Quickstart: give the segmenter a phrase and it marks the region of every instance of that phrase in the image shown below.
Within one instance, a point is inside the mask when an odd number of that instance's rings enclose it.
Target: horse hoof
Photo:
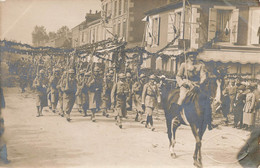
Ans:
[[[171,153],[171,157],[174,159],[178,158],[176,157],[178,156],[174,153]]]
[[[200,164],[198,161],[194,161],[194,166],[196,166],[198,168],[202,168],[203,167],[201,162]]]

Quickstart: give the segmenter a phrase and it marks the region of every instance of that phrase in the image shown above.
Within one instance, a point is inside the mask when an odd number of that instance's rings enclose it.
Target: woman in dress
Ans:
[[[248,130],[249,128],[251,131],[254,125],[255,119],[255,104],[256,100],[254,92],[254,86],[250,85],[249,86],[249,91],[246,96],[246,100],[243,110],[243,122],[245,126],[245,129]]]

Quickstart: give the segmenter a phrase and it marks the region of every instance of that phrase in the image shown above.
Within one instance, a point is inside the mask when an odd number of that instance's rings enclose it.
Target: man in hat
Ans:
[[[105,78],[104,79],[102,93],[102,103],[101,107],[103,110],[103,116],[109,117],[108,116],[110,115],[106,113],[108,112],[107,111],[111,108],[111,92],[113,85],[113,73],[107,73]]]
[[[70,69],[68,72],[68,73],[65,80],[63,80],[63,87],[62,87],[64,94],[63,93],[63,98],[64,110],[66,114],[66,118],[68,122],[71,121],[70,116],[70,114],[74,105],[75,101],[75,95],[77,91],[77,82],[75,77],[75,73],[74,69]]]
[[[117,76],[119,77],[119,81],[116,83],[114,85],[111,92],[111,103],[114,108],[115,108],[116,118],[117,122],[116,123],[121,129],[122,127],[122,122],[121,118],[122,118],[124,113],[126,113],[126,100],[127,96],[129,93],[129,88],[125,79],[126,79],[125,75],[122,73],[121,73]]]
[[[56,109],[59,97],[59,94],[57,86],[60,78],[59,71],[59,69],[55,68],[54,71],[53,75],[50,77],[49,84],[50,88],[51,100],[52,112],[55,113],[56,111]]]
[[[139,120],[139,116],[140,116],[140,120],[141,122],[145,120],[142,119],[142,115],[144,114],[144,111],[142,107],[142,96],[143,88],[145,84],[146,76],[143,74],[142,73],[139,77],[139,81],[138,79],[134,84],[132,88],[133,89],[133,93],[134,97],[133,100],[134,105],[133,107],[135,112],[136,110],[136,114],[135,121],[138,121]]]
[[[143,89],[142,96],[142,106],[144,110],[145,108],[145,112],[147,116],[145,127],[149,126],[150,123],[150,127],[151,128],[153,132],[155,129],[153,126],[153,119],[152,114],[153,116],[153,111],[155,108],[157,104],[161,102],[161,98],[159,90],[156,83],[155,84],[155,79],[156,79],[155,75],[151,75],[149,78],[149,82],[145,84]]]
[[[232,127],[236,128],[237,127],[241,129],[243,125],[243,108],[245,103],[246,97],[246,95],[244,91],[246,90],[246,87],[244,85],[240,85],[238,88],[237,94],[235,99],[234,102],[234,126]],[[239,127],[238,125],[239,122]]]
[[[234,101],[236,97],[237,91],[237,87],[235,81],[236,80],[231,80],[230,84],[227,89],[229,95],[230,101],[230,113],[233,113]]]
[[[87,85],[88,89],[89,103],[89,108],[91,111],[92,112],[91,119],[94,123],[96,121],[95,117],[95,113],[99,110],[101,101],[102,83],[102,79],[101,79],[99,74],[100,70],[96,65],[93,70],[93,72],[89,79],[88,78]]]
[[[77,87],[76,98],[76,102],[78,106],[78,110],[81,114],[82,112],[82,108],[83,110],[82,105],[83,104],[82,97],[82,88],[83,88],[85,84],[84,85],[85,81],[85,72],[84,70],[80,70],[79,73],[77,81],[78,86]]]
[[[59,94],[59,100],[58,100],[60,108],[59,113],[60,116],[61,114],[61,117],[64,117],[64,113],[63,102],[63,88],[62,90],[63,86],[63,81],[66,79],[67,75],[68,72],[66,71],[64,71],[60,79],[59,80],[57,87]]]
[[[204,64],[197,62],[196,58],[198,54],[198,53],[195,49],[191,48],[186,54],[186,60],[185,62],[181,64],[179,71],[177,73],[176,77],[177,83],[180,88],[180,95],[178,100],[177,103],[179,107],[177,108],[178,114],[181,110],[181,106],[189,91],[194,90],[192,89],[200,88],[200,85],[204,84],[205,81],[207,77],[205,68]],[[211,110],[207,110],[208,114],[205,113],[205,118],[207,123],[210,130],[212,129],[211,122]],[[210,108],[210,104],[209,102],[209,107],[206,109],[212,109]]]
[[[85,72],[84,82],[83,82],[81,86],[82,90],[81,88],[82,94],[82,104],[83,114],[84,112],[83,117],[85,117],[87,116],[87,111],[89,108],[89,100],[88,91],[87,82],[91,75],[91,72]]]
[[[48,106],[47,95],[47,87],[48,81],[45,77],[45,74],[43,69],[39,71],[39,76],[36,76],[36,77],[33,83],[33,86],[36,90],[37,95],[36,98],[37,115],[37,117],[43,116],[42,115],[42,111],[43,107],[44,107]]]
[[[127,95],[127,99],[126,102],[127,102],[126,106],[127,110],[131,111],[132,109],[132,87],[133,83],[132,76],[130,72],[127,72],[126,75],[126,79],[128,86],[130,90],[128,91],[130,91],[128,97]],[[125,115],[127,114],[123,114],[123,117],[127,116]]]

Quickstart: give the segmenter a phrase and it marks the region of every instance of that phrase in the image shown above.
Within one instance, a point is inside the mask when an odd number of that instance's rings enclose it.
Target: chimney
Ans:
[[[96,11],[96,15],[98,13],[97,9]]]
[[[89,13],[90,13],[91,15],[92,11],[91,9]]]

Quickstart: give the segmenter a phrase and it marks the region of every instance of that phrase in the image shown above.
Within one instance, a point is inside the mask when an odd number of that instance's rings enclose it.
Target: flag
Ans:
[[[147,44],[151,45],[153,40],[152,24],[152,18],[151,20],[149,16],[146,16],[141,20],[147,22],[146,27],[146,38]]]

